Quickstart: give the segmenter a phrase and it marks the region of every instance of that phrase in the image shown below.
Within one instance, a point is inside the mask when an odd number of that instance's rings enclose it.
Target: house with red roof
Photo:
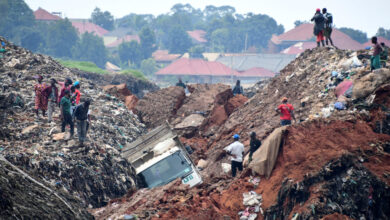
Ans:
[[[173,76],[187,79],[191,83],[230,83],[235,82],[238,78],[244,83],[253,83],[258,81],[264,78],[268,78],[274,76],[269,71],[260,69],[260,68],[239,72],[230,68],[222,63],[215,61],[208,61],[201,59],[195,59],[181,58],[164,68],[159,70],[156,74],[158,80],[164,80],[165,76]]]
[[[181,54],[169,54],[169,51],[167,50],[157,50],[151,54],[156,63],[165,66],[163,65],[167,65],[171,63],[179,58],[180,58]]]
[[[271,53],[277,53],[298,43],[303,42],[315,42],[315,37],[313,33],[314,24],[309,23],[305,23],[298,26],[293,29],[286,32],[278,36],[273,36],[270,41],[268,47]],[[332,39],[336,47],[341,49],[358,50],[364,48],[362,44],[354,40],[346,34],[342,32],[335,28],[334,27],[332,34]]]
[[[385,43],[385,45],[389,47],[390,45],[390,40],[387,39],[383,37],[380,36],[376,38],[378,38],[378,43],[383,43],[381,42]],[[363,48],[370,47],[372,46],[371,39],[362,45],[365,47]]]
[[[52,14],[49,12],[41,8],[38,8],[34,13],[35,20],[43,22],[52,22],[57,21],[62,19],[62,18],[56,15]]]
[[[207,39],[205,38],[206,32],[203,30],[195,30],[191,31],[187,31],[188,34],[192,40],[193,43],[196,44],[202,44],[207,43]]]
[[[107,48],[113,48],[118,47],[121,43],[126,42],[136,41],[136,42],[140,43],[140,39],[138,35],[126,35],[123,37],[117,38],[116,40],[107,44],[106,45]]]
[[[103,37],[103,35],[107,34],[109,31],[93,23],[86,21],[72,21],[72,26],[77,30],[80,35],[84,34],[85,32],[92,33],[100,37]]]

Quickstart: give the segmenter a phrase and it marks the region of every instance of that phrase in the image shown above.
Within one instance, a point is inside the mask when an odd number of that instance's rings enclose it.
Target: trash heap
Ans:
[[[38,54],[34,54],[29,51],[11,44],[0,37],[7,45],[7,51],[0,60],[0,88],[2,92],[0,96],[0,126],[0,153],[8,160],[26,172],[37,177],[41,182],[60,189],[83,201],[84,206],[95,207],[100,207],[106,204],[111,199],[125,195],[130,190],[134,190],[137,185],[134,172],[129,163],[120,156],[120,150],[125,144],[133,141],[145,131],[145,126],[139,121],[137,116],[127,109],[123,102],[114,96],[109,95],[94,83],[82,77],[73,71],[62,66],[50,57]],[[44,77],[44,82],[48,83],[50,78],[54,78],[58,81],[63,81],[67,78],[80,81],[81,85],[82,101],[88,98],[92,100],[90,108],[92,118],[87,137],[87,145],[83,147],[78,147],[77,131],[75,127],[75,138],[69,139],[69,128],[66,128],[67,133],[62,133],[59,117],[59,108],[55,109],[54,122],[49,124],[45,118],[37,119],[33,111],[34,105],[34,86],[36,82],[34,78],[38,73]]]
[[[38,181],[10,163],[0,156],[0,198],[0,215],[2,219],[93,219],[93,216],[90,214],[81,206],[79,201],[68,194],[54,189]]]
[[[109,218],[116,219],[122,214],[134,214],[146,219],[169,218],[198,219],[238,219],[240,211],[248,218],[253,214],[257,214],[256,219],[371,219],[387,219],[390,201],[388,190],[390,183],[390,136],[388,132],[390,101],[390,70],[386,68],[373,71],[369,70],[369,61],[359,53],[331,48],[316,48],[304,52],[261,89],[250,99],[232,112],[224,122],[214,128],[210,133],[181,138],[183,143],[191,145],[196,153],[190,156],[199,162],[204,184],[184,191],[166,190],[176,185],[166,186],[133,194],[114,201],[109,206],[91,211],[99,219]],[[249,134],[254,130],[265,145],[265,139],[279,127],[279,115],[274,111],[285,95],[293,105],[298,122],[281,130],[279,137],[280,147],[268,176],[261,176],[261,182],[256,186],[249,182],[251,175],[261,175],[248,168],[244,169],[239,178],[231,178],[229,173],[224,172],[221,164],[230,162],[222,149],[232,142],[233,133],[238,133],[247,153],[249,149]],[[243,205],[244,194],[252,191],[261,197],[261,207],[264,213],[255,213],[256,207]],[[337,102],[343,102],[345,108],[335,108]],[[252,163],[259,162],[255,152]],[[197,203],[199,197],[203,203]],[[186,121],[181,118],[177,122]]]

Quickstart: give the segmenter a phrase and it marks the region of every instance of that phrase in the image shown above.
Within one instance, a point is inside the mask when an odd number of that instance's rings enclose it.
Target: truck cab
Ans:
[[[147,134],[139,138],[122,149],[122,156],[128,160],[135,169],[136,173],[145,187],[152,188],[167,184],[178,178],[181,178],[183,184],[187,184],[192,187],[202,183],[202,179],[200,174],[179,139],[176,133],[171,128],[167,122],[165,124],[151,131]]]

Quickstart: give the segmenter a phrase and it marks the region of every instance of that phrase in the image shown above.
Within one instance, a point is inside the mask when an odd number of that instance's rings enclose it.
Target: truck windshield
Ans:
[[[190,173],[192,169],[191,166],[181,153],[182,152],[178,151],[155,164],[142,172],[138,174],[143,181],[146,187],[151,188],[159,186],[164,185],[174,180],[179,177],[181,177],[188,173]]]

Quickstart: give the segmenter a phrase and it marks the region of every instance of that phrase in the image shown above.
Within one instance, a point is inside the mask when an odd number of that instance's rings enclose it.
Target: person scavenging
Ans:
[[[325,19],[324,35],[326,43],[327,46],[329,41],[331,45],[334,46],[333,43],[331,36],[332,32],[333,21],[333,17],[331,13],[328,12],[326,8],[323,8],[322,11],[323,15]]]
[[[370,60],[371,62],[371,70],[373,70],[381,68],[380,59],[380,55],[382,52],[382,48],[378,42],[377,37],[375,36],[371,38],[371,41],[373,45],[373,50],[374,50]]]
[[[47,98],[48,102],[48,121],[50,124],[52,120],[52,116],[55,109],[56,105],[58,102],[58,88],[56,87],[57,81],[53,78],[49,81],[51,82],[50,86],[49,86],[44,89],[44,93]]]
[[[232,91],[233,93],[233,95],[239,94],[243,94],[243,88],[240,84],[240,80],[237,80],[235,85]]]
[[[77,121],[77,130],[79,141],[80,146],[83,146],[86,139],[87,127],[88,123],[90,100],[88,100],[84,102],[84,103],[77,106],[74,113],[75,120]]]
[[[65,128],[69,123],[70,127],[70,137],[73,137],[74,131],[74,125],[71,114],[71,109],[70,92],[69,90],[65,90],[64,95],[61,100],[60,103],[61,113],[60,117],[62,122],[62,126],[61,128],[62,132],[65,132]]]
[[[39,110],[43,111],[42,112],[42,115],[45,116],[45,113],[47,109],[47,98],[44,94],[44,89],[46,88],[46,84],[41,81],[43,81],[43,77],[40,75],[39,74],[36,78],[38,83],[34,86],[35,96],[35,110],[37,118],[39,118]]]
[[[291,119],[295,119],[293,120],[296,121],[294,113],[294,109],[292,105],[288,103],[288,101],[287,97],[283,97],[282,100],[282,104],[279,105],[275,110],[276,112],[280,114],[280,118],[281,122],[280,122],[282,126],[287,125],[291,125]]]
[[[65,94],[66,89],[67,90],[69,91],[71,90],[72,80],[70,78],[66,78],[65,82],[58,82],[58,84],[62,86],[61,87],[60,93],[58,98],[58,102],[59,104],[62,98]]]
[[[75,102],[77,106],[80,102],[81,98],[80,86],[80,83],[81,82],[77,81],[73,84],[74,88]]]
[[[179,78],[178,83],[177,81],[176,86],[182,87],[182,88],[186,89],[186,85],[183,83],[181,78]]]
[[[240,136],[237,134],[236,134],[233,136],[234,142],[226,147],[225,148],[224,150],[231,156],[231,166],[232,176],[235,177],[236,175],[236,170],[242,171],[243,169],[243,160],[244,146],[240,141],[239,143]]]
[[[320,8],[316,9],[316,12],[311,21],[314,21],[315,25],[314,26],[314,35],[317,37],[316,41],[317,43],[317,47],[320,47],[320,43],[322,43],[322,46],[325,46],[324,39],[324,38],[325,18],[321,12]]]
[[[249,163],[252,161],[252,157],[254,152],[259,149],[260,145],[261,147],[261,142],[260,140],[256,138],[256,134],[255,132],[251,132],[250,137],[250,146],[249,159]]]
[[[380,60],[382,67],[386,67],[386,65],[388,58],[388,48],[383,41],[382,43],[381,41],[382,52],[380,54]]]

